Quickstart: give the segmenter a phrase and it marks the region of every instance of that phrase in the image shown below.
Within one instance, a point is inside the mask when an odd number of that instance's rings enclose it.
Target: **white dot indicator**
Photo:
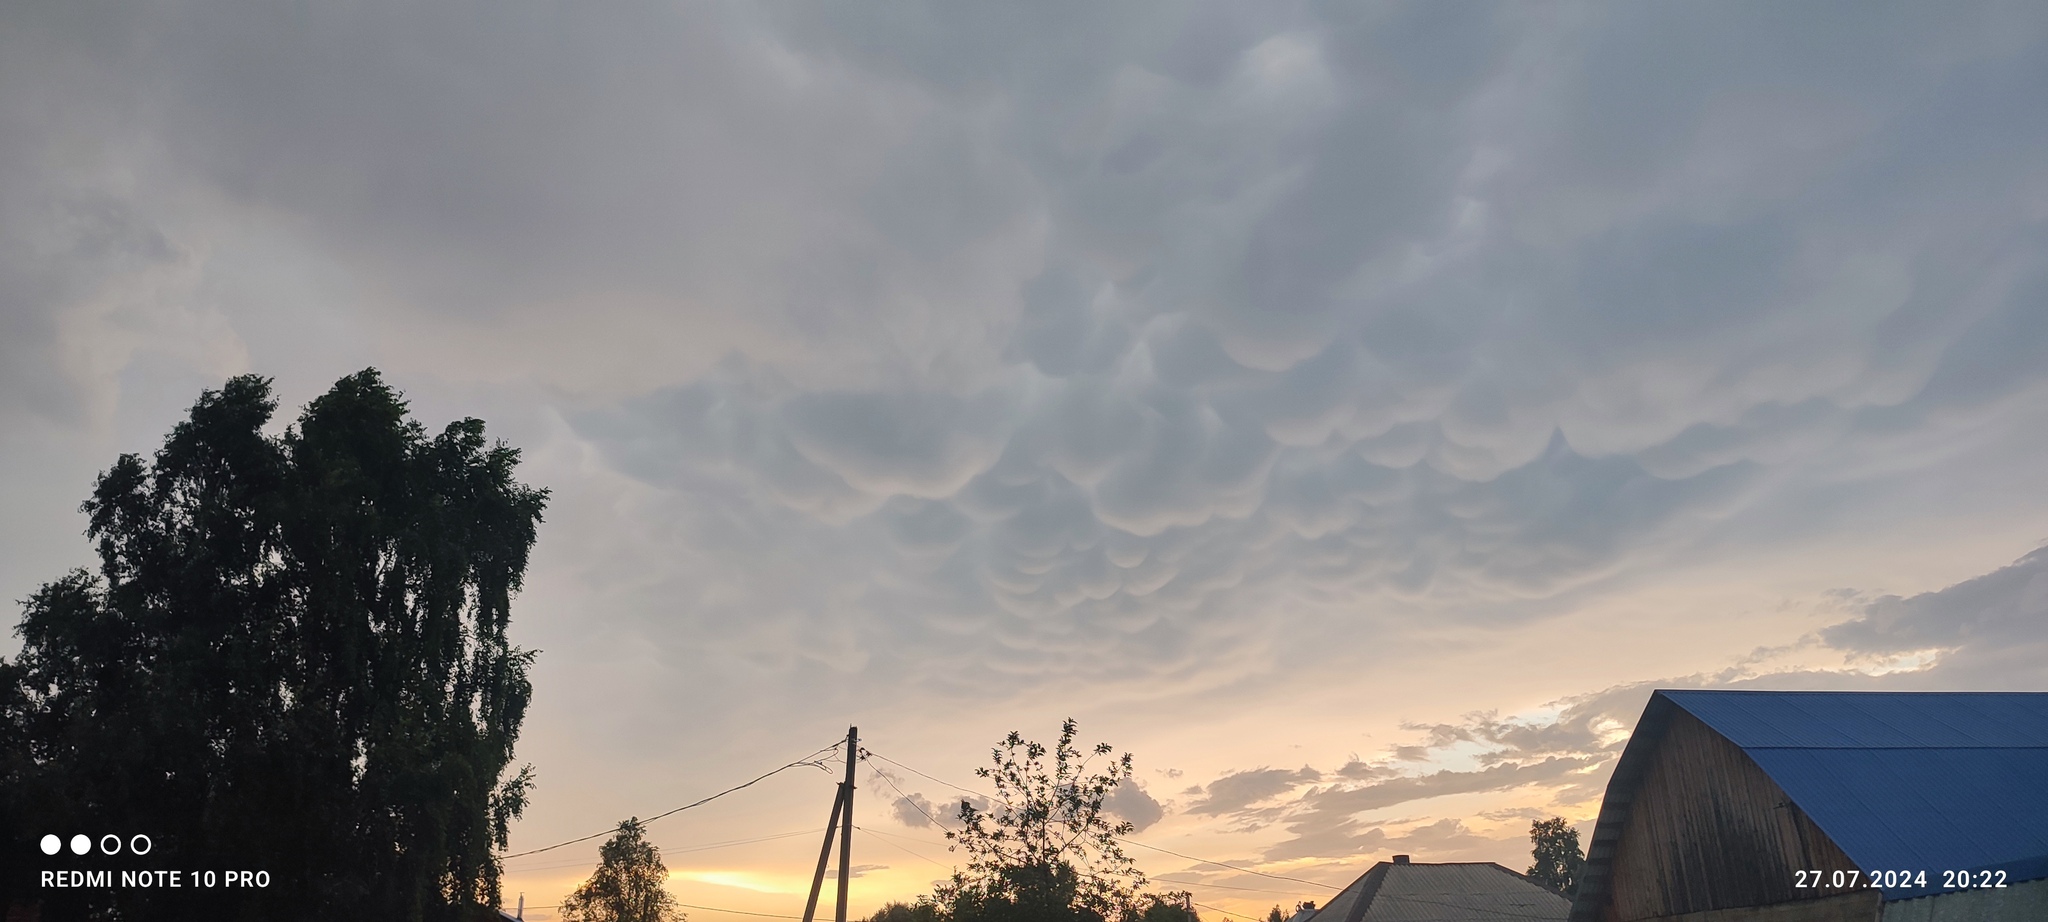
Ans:
[[[47,834],[41,838],[41,849],[45,855],[55,855],[62,849],[62,841],[60,837],[54,834]]]
[[[90,837],[83,834],[73,835],[70,844],[72,852],[76,855],[86,855],[92,847],[93,843]]]

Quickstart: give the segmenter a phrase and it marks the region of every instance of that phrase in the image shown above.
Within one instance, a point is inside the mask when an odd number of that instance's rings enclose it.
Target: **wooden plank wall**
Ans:
[[[1677,711],[1634,797],[1631,812],[1615,852],[1605,922],[1635,922],[1710,911],[1809,900],[1830,895],[1830,891],[1794,889],[1798,869],[1847,870],[1856,867],[1745,753],[1685,711]]]

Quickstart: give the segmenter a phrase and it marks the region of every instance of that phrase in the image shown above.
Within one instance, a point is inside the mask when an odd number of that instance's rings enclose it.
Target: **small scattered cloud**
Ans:
[[[894,800],[891,805],[891,813],[899,823],[909,828],[926,828],[934,826],[938,813],[937,808],[921,794],[911,793]]]
[[[1107,811],[1117,817],[1132,824],[1136,832],[1143,832],[1158,822],[1165,816],[1165,807],[1136,782],[1127,780],[1113,789],[1105,801],[1104,806]]]

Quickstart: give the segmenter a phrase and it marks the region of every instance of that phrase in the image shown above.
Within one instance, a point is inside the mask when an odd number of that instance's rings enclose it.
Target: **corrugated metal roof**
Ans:
[[[1385,869],[1393,866],[1388,862],[1379,862],[1358,878],[1320,909],[1313,918],[1325,922],[1357,922],[1357,917],[1362,916],[1364,910],[1360,906],[1370,904],[1366,894],[1375,888],[1385,875]]]
[[[1835,843],[1864,870],[1927,871],[1927,886],[1885,889],[1890,901],[1942,891],[1941,872],[1997,868],[2028,875],[2048,854],[2048,694],[1668,691],[1660,693],[1742,748]]]
[[[1742,748],[2035,748],[2048,747],[2048,693],[1804,692],[1672,690],[1660,692]]]
[[[1567,899],[1495,863],[1441,863],[1395,864],[1380,861],[1316,913],[1315,922],[1563,922],[1571,909]]]

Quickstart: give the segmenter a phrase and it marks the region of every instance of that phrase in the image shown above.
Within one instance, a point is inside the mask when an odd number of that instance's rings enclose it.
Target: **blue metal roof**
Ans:
[[[1885,899],[1894,900],[1942,892],[1942,871],[2006,869],[2012,882],[2048,876],[2048,693],[1879,693],[1696,691],[1658,692],[1742,748],[1851,859],[1865,870],[1927,871],[1927,886],[1886,889]]]
[[[1669,690],[1660,692],[1742,748],[2037,748],[2048,747],[2048,693],[1804,692]]]

